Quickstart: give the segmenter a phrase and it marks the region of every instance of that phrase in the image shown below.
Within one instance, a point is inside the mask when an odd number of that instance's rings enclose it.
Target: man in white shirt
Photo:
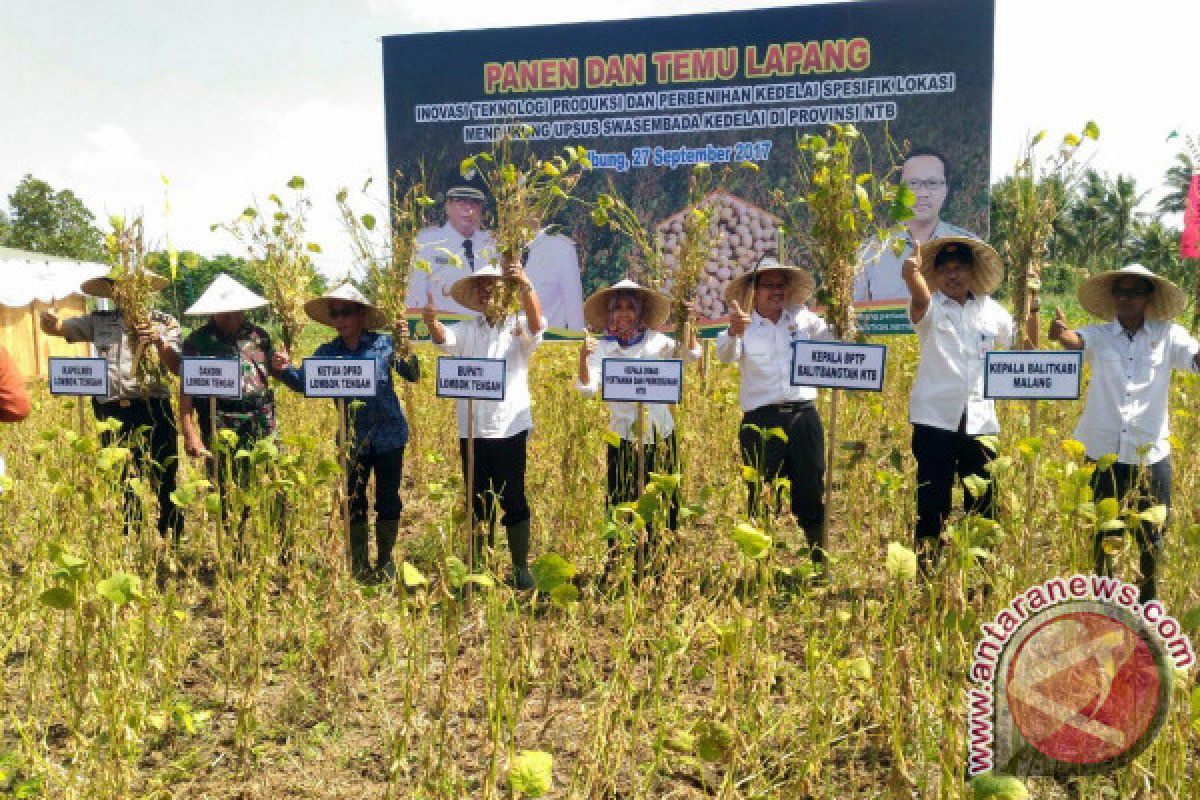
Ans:
[[[415,269],[411,275],[406,302],[410,308],[423,307],[432,291],[435,310],[445,313],[472,316],[474,312],[453,299],[449,291],[456,281],[472,274],[479,268],[500,261],[493,235],[482,226],[487,197],[486,186],[476,172],[466,179],[455,169],[446,192],[444,208],[446,220],[442,226],[422,229],[417,236],[417,260],[426,262],[430,271]],[[525,271],[543,304],[543,312],[549,327],[583,330],[582,287],[579,261],[574,242],[567,236],[543,231],[533,240],[526,258]]]
[[[1049,337],[1071,350],[1082,350],[1092,370],[1084,410],[1074,434],[1083,444],[1089,461],[1115,460],[1109,467],[1096,467],[1091,480],[1095,500],[1112,497],[1141,511],[1158,504],[1170,509],[1172,476],[1168,399],[1172,370],[1200,371],[1200,344],[1180,326],[1170,321],[1186,307],[1187,297],[1176,285],[1137,264],[1090,277],[1077,291],[1082,307],[1108,322],[1070,331],[1059,309],[1050,327]],[[1140,553],[1140,592],[1142,604],[1156,597],[1157,557],[1162,550],[1165,525],[1140,524],[1133,527]],[[1096,532],[1094,552],[1097,573],[1112,576],[1113,560],[1104,546],[1105,532]]]
[[[498,259],[492,234],[481,226],[487,197],[485,185],[476,172],[466,179],[455,168],[445,193],[444,209],[446,220],[442,226],[422,229],[417,236],[417,260],[427,263],[429,271],[414,269],[411,275],[406,303],[411,308],[423,307],[432,293],[434,309],[444,313],[471,315],[475,313],[451,298],[450,291],[455,282],[474,273],[478,268],[495,263]]]
[[[949,193],[949,171],[944,156],[931,149],[915,148],[906,155],[901,171],[901,179],[914,193],[913,217],[904,223],[906,230],[903,248],[898,254],[878,240],[869,241],[859,254],[864,264],[855,281],[854,302],[887,301],[907,301],[911,293],[901,273],[903,262],[912,255],[914,244],[950,237],[978,238],[974,234],[940,219],[940,214]]]
[[[919,245],[903,265],[903,276],[910,291],[909,316],[918,337],[920,357],[910,399],[910,421],[913,426],[912,449],[917,466],[915,542],[919,565],[925,575],[941,553],[941,534],[951,510],[954,481],[963,481],[965,511],[993,519],[995,493],[986,468],[995,454],[982,437],[1000,433],[993,401],[983,396],[985,356],[988,351],[1010,347],[1014,338],[1014,319],[988,295],[1002,282],[1003,266],[998,254],[985,243],[966,237],[952,237]],[[964,486],[969,475],[986,481],[984,490],[977,498]]]
[[[738,435],[744,463],[755,470],[759,480],[748,481],[750,515],[758,519],[769,510],[763,507],[762,486],[773,487],[778,477],[790,480],[791,511],[805,532],[819,580],[827,582],[825,515],[823,499],[825,466],[823,426],[815,404],[816,388],[791,386],[791,354],[794,341],[832,338],[825,321],[802,306],[816,287],[809,272],[793,266],[767,264],[730,282],[724,297],[731,310],[728,329],[718,335],[715,349],[719,361],[740,364],[740,404],[744,414]],[[780,427],[787,436],[786,442],[767,432]],[[750,311],[742,311],[743,302]]]
[[[527,565],[530,539],[530,512],[525,491],[525,480],[528,433],[532,426],[528,373],[530,357],[541,342],[546,324],[536,292],[520,264],[515,262],[504,267],[482,266],[473,275],[459,280],[451,289],[456,302],[480,315],[446,328],[437,318],[431,297],[422,314],[435,345],[445,354],[459,357],[505,359],[504,399],[499,401],[473,400],[473,428],[474,466],[472,478],[474,519],[487,523],[488,546],[493,545],[495,516],[491,509],[497,502],[503,515],[499,521],[505,526],[513,564],[514,583],[518,589],[533,589],[533,579]],[[515,282],[522,313],[508,313],[495,307],[492,294],[500,291],[503,281]],[[467,445],[470,428],[466,400],[457,400],[457,417],[462,465],[466,479]],[[472,530],[472,556],[482,552],[484,533]]]

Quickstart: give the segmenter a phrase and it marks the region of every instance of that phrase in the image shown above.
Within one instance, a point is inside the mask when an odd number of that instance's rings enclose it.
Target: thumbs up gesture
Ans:
[[[1060,307],[1055,307],[1054,316],[1049,328],[1049,338],[1054,341],[1061,341],[1063,336],[1068,329],[1065,317]]]
[[[729,317],[729,324],[728,331],[731,336],[740,337],[745,333],[750,321],[750,315],[742,309],[737,301],[733,301],[731,311]]]
[[[907,282],[919,274],[921,259],[921,243],[913,238],[913,250],[909,257],[903,262],[902,269],[902,278]]]

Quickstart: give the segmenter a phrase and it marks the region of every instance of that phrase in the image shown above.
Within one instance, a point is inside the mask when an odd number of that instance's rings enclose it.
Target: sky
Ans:
[[[320,267],[333,276],[344,271],[347,255],[331,198],[338,188],[386,176],[380,37],[389,34],[636,17],[805,4],[764,0],[610,0],[602,5],[554,1],[433,3],[408,0],[145,0],[3,0],[0,17],[0,195],[7,196],[26,173],[77,192],[101,221],[111,213],[144,213],[149,236],[157,242],[206,253],[238,252],[236,243],[210,225],[235,218],[250,201],[281,189],[291,175],[304,175],[316,203],[311,220],[312,237],[326,248]],[[1200,26],[1200,1],[1148,0],[1120,5],[1092,0],[997,0],[992,179],[1008,173],[1027,134],[1046,128],[1055,138],[1093,118],[1102,132],[1090,163],[1101,171],[1134,175],[1151,208],[1183,139],[1166,140],[1171,131],[1200,135],[1200,111],[1194,57]]]

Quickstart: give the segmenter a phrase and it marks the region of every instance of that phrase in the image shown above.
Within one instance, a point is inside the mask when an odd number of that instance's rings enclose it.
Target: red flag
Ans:
[[[1200,259],[1200,174],[1192,174],[1186,202],[1184,217],[1184,227],[1181,239],[1180,248],[1181,256],[1185,258]]]

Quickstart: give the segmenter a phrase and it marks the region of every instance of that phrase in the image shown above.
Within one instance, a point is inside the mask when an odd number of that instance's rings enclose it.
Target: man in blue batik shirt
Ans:
[[[375,499],[377,556],[374,578],[390,579],[396,576],[392,553],[398,534],[401,505],[399,487],[403,469],[403,453],[409,434],[407,422],[390,377],[393,369],[405,380],[415,382],[419,376],[417,358],[411,354],[403,360],[397,357],[391,335],[371,330],[387,325],[386,315],[372,304],[352,285],[348,283],[305,304],[305,310],[312,319],[335,329],[339,336],[317,348],[313,357],[371,359],[375,360],[377,392],[353,412],[347,410],[347,429],[352,431],[347,478],[349,505],[351,568],[357,578],[366,579],[372,576],[369,557],[369,532],[367,487],[372,471],[375,476]],[[289,366],[281,360],[284,383],[296,391],[303,391],[303,378],[298,368]]]

